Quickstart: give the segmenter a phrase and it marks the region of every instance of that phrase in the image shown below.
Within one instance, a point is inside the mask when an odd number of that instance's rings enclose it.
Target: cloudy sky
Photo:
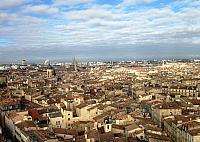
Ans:
[[[172,58],[170,57],[186,58],[191,57],[196,58],[200,57],[200,0],[0,0],[0,62],[10,62],[19,61],[22,59],[33,60],[43,60],[48,59],[52,60],[61,59],[70,59],[75,56],[80,59],[125,59],[148,58]]]

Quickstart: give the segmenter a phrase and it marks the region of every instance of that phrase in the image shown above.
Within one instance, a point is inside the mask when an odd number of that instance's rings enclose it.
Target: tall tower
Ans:
[[[56,75],[55,71],[53,67],[48,67],[47,70],[47,77],[50,78],[54,77]]]
[[[111,131],[112,129],[112,125],[111,120],[104,120],[104,125],[103,123],[104,130],[106,133]]]
[[[166,65],[167,63],[167,61],[166,60],[162,60],[162,66]]]
[[[21,64],[24,65],[28,64],[27,63],[25,59],[23,59]]]
[[[73,63],[74,71],[77,71],[77,62],[74,56],[73,60],[72,65]]]

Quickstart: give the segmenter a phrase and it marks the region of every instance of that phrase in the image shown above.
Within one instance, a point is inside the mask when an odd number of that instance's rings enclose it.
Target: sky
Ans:
[[[131,60],[135,59],[152,58],[200,58],[200,0],[0,0],[0,62],[15,62],[24,59],[29,61],[54,60],[68,60],[73,58],[74,56],[80,60],[89,60],[102,59],[107,60],[124,59]]]

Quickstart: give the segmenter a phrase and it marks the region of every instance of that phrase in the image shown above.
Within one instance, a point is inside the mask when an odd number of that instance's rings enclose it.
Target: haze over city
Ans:
[[[170,58],[198,58],[200,55],[199,45],[200,37],[200,0],[36,0],[0,0],[0,59],[1,63],[6,62],[12,62],[21,61],[21,59],[26,59],[30,61],[36,61],[48,59],[55,60],[67,60],[71,59],[75,56],[80,59],[84,60],[93,59],[115,59]]]

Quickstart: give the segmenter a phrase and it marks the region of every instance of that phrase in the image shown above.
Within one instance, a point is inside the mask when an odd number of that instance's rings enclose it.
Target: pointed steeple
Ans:
[[[73,64],[74,70],[75,71],[77,71],[77,62],[75,56],[74,56],[72,64]]]

